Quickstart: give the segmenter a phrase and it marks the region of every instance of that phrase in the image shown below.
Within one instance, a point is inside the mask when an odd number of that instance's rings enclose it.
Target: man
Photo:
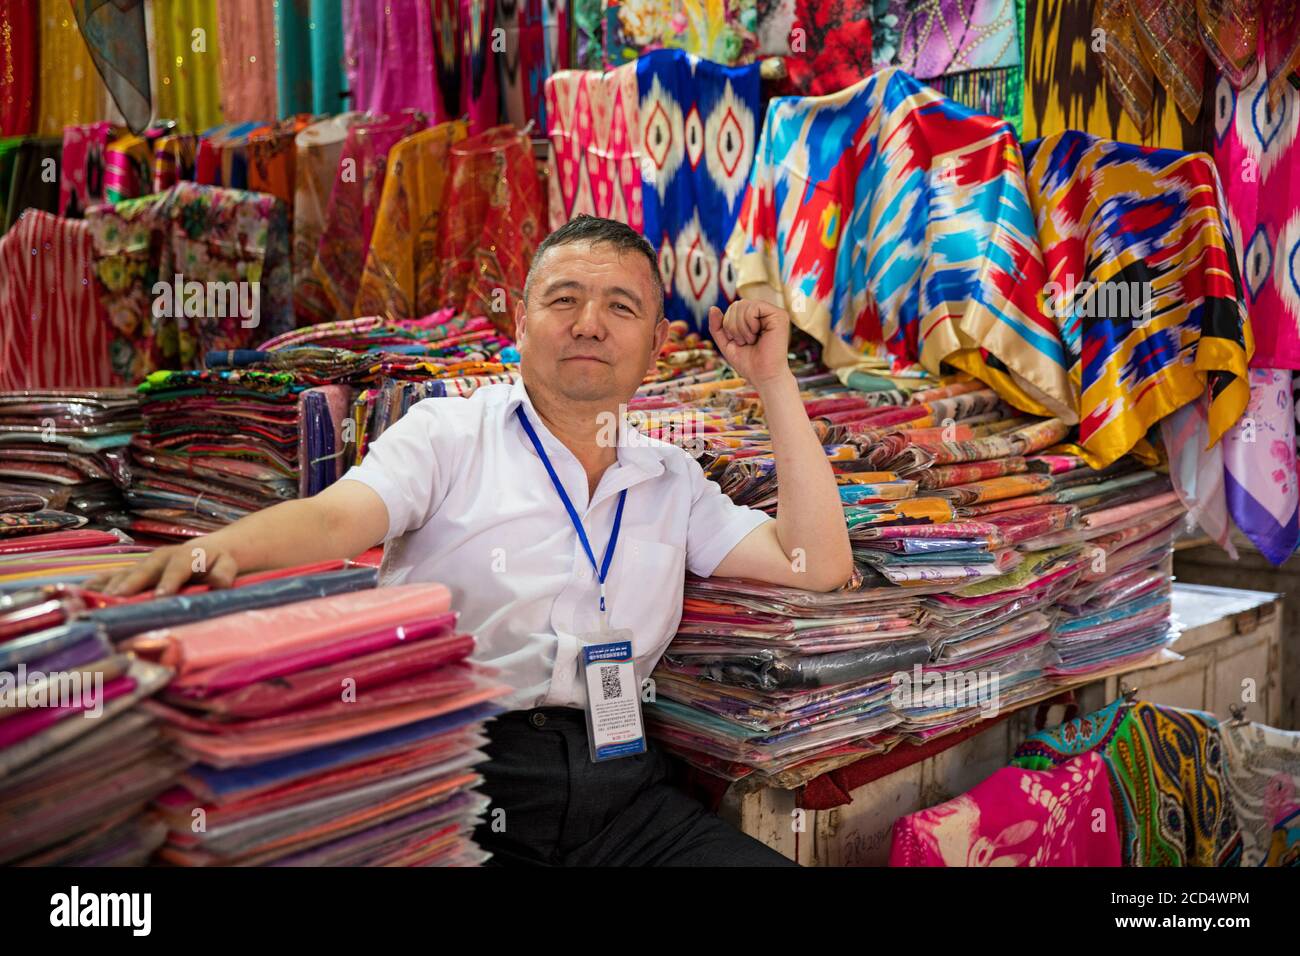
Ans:
[[[789,317],[773,306],[746,300],[709,313],[710,330],[723,356],[762,398],[780,476],[777,519],[730,502],[684,449],[614,427],[669,334],[654,249],[635,231],[615,221],[581,216],[548,235],[535,255],[516,317],[522,381],[480,388],[470,399],[436,398],[420,402],[374,443],[363,463],[316,497],[276,505],[193,542],[160,550],[109,583],[110,593],[132,593],[157,582],[158,593],[171,593],[191,577],[192,549],[205,550],[208,582],[225,587],[238,574],[354,555],[387,541],[382,582],[439,581],[449,586],[463,628],[477,636],[476,659],[495,667],[514,689],[509,712],[491,723],[484,787],[493,807],[477,838],[501,862],[544,864],[786,864],[785,858],[735,830],[666,783],[666,763],[658,750],[597,763],[589,758],[580,649],[597,634],[630,629],[637,679],[647,677],[676,631],[682,611],[684,573],[741,577],[812,590],[836,589],[852,576],[852,555],[835,479],[804,410],[787,358]],[[607,576],[599,572],[611,547]]]

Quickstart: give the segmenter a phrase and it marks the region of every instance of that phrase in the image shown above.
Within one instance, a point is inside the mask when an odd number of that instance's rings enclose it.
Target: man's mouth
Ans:
[[[574,355],[566,358],[565,361],[577,361],[598,362],[602,364],[609,364],[606,360],[595,356],[583,355]]]

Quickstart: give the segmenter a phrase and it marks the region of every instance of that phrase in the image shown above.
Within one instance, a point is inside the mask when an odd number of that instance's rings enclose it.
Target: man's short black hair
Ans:
[[[529,301],[536,265],[550,248],[561,245],[581,242],[610,244],[620,251],[637,252],[645,257],[657,295],[658,308],[655,317],[656,321],[664,315],[664,290],[656,253],[646,238],[626,224],[611,219],[580,214],[553,231],[541,242],[534,254],[525,284],[524,295],[525,305]]]

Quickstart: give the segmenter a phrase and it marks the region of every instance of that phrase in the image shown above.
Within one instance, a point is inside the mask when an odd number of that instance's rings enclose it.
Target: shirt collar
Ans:
[[[620,441],[616,450],[619,465],[633,467],[645,473],[648,478],[664,473],[664,458],[671,453],[671,447],[651,439],[623,421],[620,425]],[[507,416],[513,418],[517,407],[522,406],[539,435],[544,435],[558,442],[549,431],[534,407],[525,387],[524,381],[521,375],[513,384],[507,400],[505,411]]]

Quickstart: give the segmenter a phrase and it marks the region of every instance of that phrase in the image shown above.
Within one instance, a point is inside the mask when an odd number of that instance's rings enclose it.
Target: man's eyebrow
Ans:
[[[548,296],[563,290],[570,289],[586,290],[586,285],[575,279],[557,279],[548,283],[542,291],[542,296]],[[620,286],[613,286],[606,290],[609,295],[620,295],[628,299],[639,310],[644,310],[644,303],[640,296],[633,290]]]

